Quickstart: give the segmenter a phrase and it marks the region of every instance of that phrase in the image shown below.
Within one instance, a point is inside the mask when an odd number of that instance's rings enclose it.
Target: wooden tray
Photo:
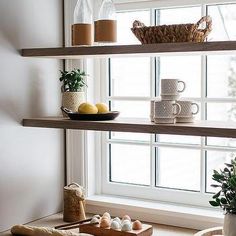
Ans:
[[[223,236],[222,227],[214,227],[216,228],[212,228],[201,231],[194,235],[195,236]]]
[[[134,230],[126,232],[121,231],[119,230],[115,230],[108,228],[104,229],[99,227],[99,225],[97,225],[83,224],[79,226],[80,232],[81,233],[86,233],[91,234],[95,236],[151,236],[153,233],[153,228],[151,225],[143,224],[142,223],[143,229],[141,230]]]

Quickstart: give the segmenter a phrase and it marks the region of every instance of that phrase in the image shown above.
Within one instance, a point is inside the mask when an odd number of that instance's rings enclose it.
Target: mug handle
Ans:
[[[185,91],[186,85],[184,81],[179,80],[178,83],[181,83],[183,86],[182,90],[178,90],[179,93],[181,93]]]
[[[177,107],[177,111],[175,112],[173,112],[174,117],[175,116],[179,115],[181,111],[181,107],[180,104],[176,103],[172,105],[175,107]]]
[[[197,107],[195,108],[197,108],[195,112],[192,112],[193,116],[194,115],[198,114],[199,110],[199,105],[197,103],[193,103],[190,105],[195,106]]]

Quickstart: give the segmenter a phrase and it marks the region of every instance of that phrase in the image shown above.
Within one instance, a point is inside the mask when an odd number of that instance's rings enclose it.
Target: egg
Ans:
[[[133,222],[132,229],[135,230],[141,230],[142,228],[142,223],[138,220],[137,220]]]
[[[90,222],[92,224],[94,224],[99,223],[99,219],[97,217],[93,217]]]
[[[110,220],[106,218],[102,218],[104,219],[101,219],[100,226],[100,228],[109,228],[110,226]]]
[[[111,228],[114,230],[118,230],[122,227],[121,226],[118,222],[113,220],[111,224]]]
[[[107,217],[110,221],[111,217],[110,214],[107,212],[105,212],[102,217]]]
[[[127,222],[123,224],[121,230],[122,231],[131,231],[132,230],[132,226],[130,222],[128,224]]]
[[[124,215],[122,219],[122,221],[127,220],[131,221],[131,220],[130,216],[126,215]]]
[[[116,217],[112,220],[118,222],[121,226],[121,221],[119,217]]]
[[[103,220],[108,220],[110,223],[111,220],[106,216],[102,216],[101,218],[101,222]]]
[[[100,215],[95,215],[91,218],[97,217],[96,218],[100,219],[101,218]]]
[[[132,222],[127,219],[122,221],[122,225],[127,223],[130,224]]]

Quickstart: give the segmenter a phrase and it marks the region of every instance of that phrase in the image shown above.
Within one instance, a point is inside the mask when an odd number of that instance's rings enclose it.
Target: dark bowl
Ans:
[[[119,116],[120,112],[118,111],[111,111],[107,113],[91,114],[82,114],[77,112],[73,112],[70,110],[64,107],[61,107],[61,110],[66,113],[71,120],[79,120],[96,121],[113,120],[117,117]]]

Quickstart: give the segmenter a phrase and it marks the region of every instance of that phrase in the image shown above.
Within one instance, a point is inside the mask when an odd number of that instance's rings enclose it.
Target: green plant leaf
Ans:
[[[221,203],[223,204],[227,204],[227,202],[226,198],[223,198],[223,196],[220,200]]]
[[[225,163],[226,166],[230,168],[234,166],[233,164]]]
[[[211,184],[211,187],[217,188],[215,187],[221,187],[221,185]]]
[[[215,201],[209,201],[210,205],[214,207],[217,207],[221,205],[217,202]]]
[[[219,192],[214,195],[213,194],[213,199],[216,198],[218,198],[220,196],[221,192],[221,189]]]

